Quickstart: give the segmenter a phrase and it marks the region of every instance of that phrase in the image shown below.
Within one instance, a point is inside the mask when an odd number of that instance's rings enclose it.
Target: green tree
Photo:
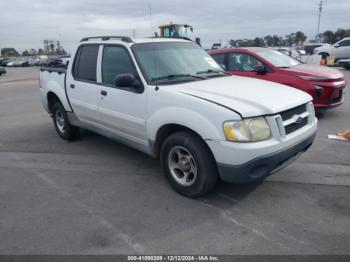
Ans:
[[[273,46],[273,37],[270,35],[268,35],[264,37],[265,42],[267,46]]]
[[[296,43],[296,37],[295,33],[290,33],[292,34],[286,35],[285,42],[287,46],[291,46]]]
[[[345,37],[347,31],[343,29],[339,28],[334,34],[334,41],[337,42],[341,40]]]
[[[301,45],[306,41],[307,37],[302,31],[297,31],[295,34],[295,42],[297,45]]]
[[[272,40],[272,46],[281,46],[282,45],[281,42],[281,38],[279,36],[275,35],[273,35]]]
[[[37,55],[37,51],[35,49],[31,48],[29,51],[30,55]]]
[[[329,44],[333,44],[335,41],[335,36],[333,32],[334,31],[328,30],[324,32],[323,35],[324,42]]]
[[[262,38],[256,37],[254,40],[254,46],[259,47],[264,47],[265,45],[264,44],[264,40]]]
[[[4,48],[2,49],[1,50],[1,55],[4,56],[8,57],[15,56],[19,56],[19,54],[15,48]]]
[[[24,50],[22,53],[22,56],[30,56],[29,51],[28,50]]]

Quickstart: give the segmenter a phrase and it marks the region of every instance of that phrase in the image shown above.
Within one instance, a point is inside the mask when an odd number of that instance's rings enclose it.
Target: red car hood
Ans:
[[[339,71],[339,70],[327,67],[328,66],[310,65],[306,64],[302,64],[297,66],[296,66],[286,69],[285,70],[290,72],[296,75],[310,75],[319,77],[323,77],[329,79],[336,79],[343,78],[344,74]]]

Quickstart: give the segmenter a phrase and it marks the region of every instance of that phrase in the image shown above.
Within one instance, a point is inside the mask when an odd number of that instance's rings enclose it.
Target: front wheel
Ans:
[[[64,108],[60,102],[56,102],[53,106],[53,120],[55,128],[60,137],[65,140],[72,140],[76,139],[79,135],[79,128],[71,125],[68,119],[67,114]]]
[[[179,132],[173,134],[166,139],[161,149],[160,157],[162,168],[169,182],[176,192],[187,197],[195,198],[204,195],[215,186],[218,176],[216,163],[208,147],[202,139],[196,135],[188,132]]]

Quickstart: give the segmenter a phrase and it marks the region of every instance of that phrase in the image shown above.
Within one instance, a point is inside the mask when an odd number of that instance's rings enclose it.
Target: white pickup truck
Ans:
[[[320,55],[325,58],[325,57],[330,56],[334,56],[336,60],[350,58],[350,37],[347,37],[336,43],[332,45],[326,45],[319,47],[314,50],[314,54],[316,55]]]
[[[188,197],[199,197],[213,188],[219,178],[227,182],[240,183],[261,181],[269,175],[285,167],[311,146],[318,128],[311,96],[296,89],[270,82],[248,78],[227,75],[213,59],[199,46],[189,41],[177,39],[132,39],[128,37],[118,37],[106,36],[84,38],[79,45],[67,69],[57,68],[41,68],[40,77],[40,87],[44,107],[53,118],[53,122],[57,132],[62,139],[71,140],[78,136],[80,128],[85,128],[119,141],[159,159],[163,170],[172,187],[179,193]]]

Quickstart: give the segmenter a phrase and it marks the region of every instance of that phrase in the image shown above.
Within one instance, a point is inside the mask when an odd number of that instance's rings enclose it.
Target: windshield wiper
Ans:
[[[209,69],[208,70],[196,72],[198,73],[195,74],[199,75],[203,74],[212,75],[229,75],[229,74],[221,70],[217,70]]]
[[[155,77],[151,79],[151,82],[153,82],[161,80],[171,80],[179,78],[187,78],[189,77],[203,80],[204,78],[200,76],[196,75],[188,74],[170,74],[170,75]]]
[[[279,66],[278,68],[287,69],[291,67],[285,66]]]

